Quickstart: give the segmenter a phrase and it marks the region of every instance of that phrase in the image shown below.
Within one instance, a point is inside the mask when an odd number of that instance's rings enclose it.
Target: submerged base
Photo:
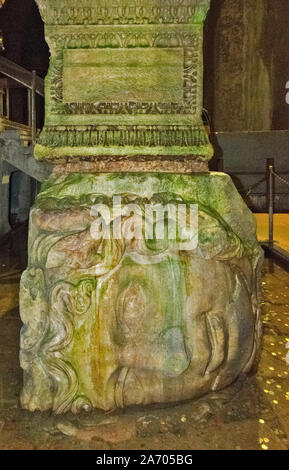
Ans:
[[[261,325],[259,310],[259,281],[263,255],[256,239],[254,219],[227,175],[219,174],[172,175],[168,174],[71,174],[53,175],[44,185],[31,212],[28,268],[21,278],[21,317],[24,323],[21,335],[21,365],[24,370],[24,387],[21,399],[23,407],[32,411],[53,409],[55,413],[87,411],[95,407],[106,410],[136,404],[171,402],[199,397],[211,391],[225,388],[251,369],[260,345]],[[92,207],[99,203],[111,207],[115,195],[122,196],[122,203],[137,204],[141,209],[139,224],[143,221],[145,205],[166,204],[199,204],[198,247],[184,249],[176,240],[132,239],[95,238],[92,228],[96,218]],[[122,235],[130,224],[130,214],[121,219]]]

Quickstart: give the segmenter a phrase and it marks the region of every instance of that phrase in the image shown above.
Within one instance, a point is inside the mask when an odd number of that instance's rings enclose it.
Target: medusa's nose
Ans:
[[[225,334],[223,320],[218,316],[213,316],[207,312],[206,317],[206,322],[208,335],[211,348],[211,356],[205,373],[210,373],[215,371],[224,362],[225,356]]]

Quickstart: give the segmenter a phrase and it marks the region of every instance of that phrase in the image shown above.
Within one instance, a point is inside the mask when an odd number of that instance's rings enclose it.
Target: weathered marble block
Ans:
[[[29,410],[52,410],[56,413],[88,411],[95,407],[107,410],[130,405],[169,402],[194,398],[225,388],[251,369],[258,355],[261,333],[259,286],[262,252],[257,242],[255,220],[227,175],[208,172],[208,161],[213,153],[202,120],[202,50],[203,24],[210,1],[204,0],[37,0],[44,21],[51,54],[50,70],[46,80],[46,121],[35,152],[36,158],[54,161],[53,175],[43,185],[31,213],[29,235],[29,263],[21,281],[20,304],[23,327],[21,334],[21,365],[24,370],[24,384],[21,400],[22,406]],[[133,218],[130,213],[115,215],[113,208],[114,197],[121,197],[123,204],[137,205],[139,209],[134,224],[142,228],[147,207],[198,205],[198,244],[185,249],[180,241],[185,233],[179,223],[175,239],[168,236],[171,219],[166,217],[166,237],[148,236],[143,229],[140,237],[125,237]],[[95,236],[96,204],[104,205],[113,215],[104,232],[109,235],[116,222],[121,230],[120,237]]]
[[[170,402],[198,397],[208,392],[223,389],[252,368],[260,345],[261,325],[259,306],[259,281],[262,252],[256,240],[254,219],[227,174],[193,175],[128,174],[120,175],[71,174],[51,177],[44,185],[31,213],[28,269],[23,275],[21,285],[21,314],[24,325],[21,337],[21,364],[25,372],[24,388],[21,399],[23,407],[33,411],[53,409],[57,413],[101,408],[107,410],[128,405]],[[181,252],[173,240],[94,239],[90,228],[95,219],[90,209],[97,203],[111,205],[115,194],[123,196],[123,201],[138,204],[197,203],[199,207],[199,244],[195,250]],[[121,225],[129,223],[126,216]]]

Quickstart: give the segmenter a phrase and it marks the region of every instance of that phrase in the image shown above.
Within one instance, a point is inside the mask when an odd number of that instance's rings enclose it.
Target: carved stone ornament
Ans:
[[[259,287],[262,252],[257,243],[253,218],[228,176],[222,174],[194,175],[123,174],[120,179],[117,175],[70,174],[53,176],[45,184],[31,213],[28,268],[23,275],[21,285],[21,314],[24,325],[21,336],[21,365],[25,372],[24,388],[21,399],[23,407],[32,411],[53,409],[55,413],[87,411],[95,407],[107,410],[128,405],[178,401],[201,396],[209,392],[223,389],[252,368],[260,346],[261,330]],[[172,205],[198,203],[198,246],[191,250],[180,249],[176,240],[159,240],[143,237],[129,240],[124,234],[131,222],[141,226],[147,204],[154,206],[159,203]],[[96,220],[92,208],[99,204],[112,207],[114,194],[121,196],[124,203],[141,207],[137,222],[131,217],[120,218],[121,237],[117,239],[106,237],[95,239],[93,226]],[[113,221],[106,229],[112,231]]]
[[[202,119],[203,60],[202,56],[203,24],[210,0],[101,0],[97,1],[81,0],[37,0],[41,14],[46,24],[46,37],[50,48],[51,56],[49,73],[46,79],[46,117],[45,126],[35,150],[36,159],[60,160],[64,158],[85,157],[89,159],[101,155],[115,156],[156,155],[190,156],[205,161],[211,158],[212,150]]]

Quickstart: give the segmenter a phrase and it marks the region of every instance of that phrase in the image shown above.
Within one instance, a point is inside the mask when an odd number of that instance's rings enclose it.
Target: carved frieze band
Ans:
[[[46,0],[37,0],[44,20],[48,24],[62,25],[67,24],[71,25],[88,24],[100,25],[105,24],[189,24],[195,21],[201,20],[207,10],[209,2],[208,0],[162,0],[159,2],[149,0],[147,1],[142,0],[126,1],[115,0],[113,3],[107,0],[103,0],[93,7],[77,5],[77,2],[71,2],[65,7],[59,6],[59,2],[50,2],[49,7]]]
[[[209,139],[207,134],[203,128],[196,126],[189,127],[181,126],[148,126],[144,128],[137,126],[127,126],[122,129],[118,126],[102,126],[99,128],[96,126],[88,126],[83,128],[71,126],[65,126],[65,128],[50,127],[46,126],[40,136],[39,144],[55,147],[62,146],[101,146],[105,147],[114,146],[140,146],[153,147],[164,146],[199,147],[209,145]]]

